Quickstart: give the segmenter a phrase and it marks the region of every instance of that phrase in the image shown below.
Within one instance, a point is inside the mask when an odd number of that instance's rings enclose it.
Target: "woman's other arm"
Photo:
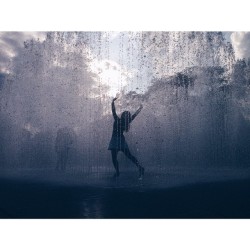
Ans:
[[[131,118],[132,118],[133,121],[138,114],[139,114],[143,107],[142,104],[141,104],[138,110],[133,114]]]

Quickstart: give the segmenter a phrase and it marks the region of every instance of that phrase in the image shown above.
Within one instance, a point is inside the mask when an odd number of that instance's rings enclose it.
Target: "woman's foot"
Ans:
[[[139,169],[139,180],[142,180],[144,175],[144,169],[145,168],[141,167]]]
[[[120,173],[119,175],[119,172],[117,172],[112,176],[115,178],[119,177]]]

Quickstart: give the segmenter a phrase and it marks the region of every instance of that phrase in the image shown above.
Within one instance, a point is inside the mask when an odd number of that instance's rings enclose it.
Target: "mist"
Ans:
[[[177,167],[190,168],[233,168],[249,166],[250,142],[246,135],[250,132],[249,115],[249,103],[250,63],[247,59],[236,60],[232,45],[225,40],[223,33],[219,32],[119,32],[48,32],[44,39],[27,39],[17,50],[8,63],[8,70],[2,71],[0,78],[1,122],[0,139],[0,164],[2,168],[37,169],[55,169],[57,160],[55,147],[58,130],[66,128],[71,132],[72,142],[69,150],[68,169],[82,171],[87,173],[113,171],[110,153],[107,149],[112,131],[113,118],[111,112],[111,102],[117,91],[119,95],[116,105],[118,116],[124,109],[134,113],[141,103],[144,107],[140,114],[131,125],[131,130],[125,136],[131,149],[148,171],[164,172]],[[132,163],[121,154],[120,161],[124,170],[133,169]]]

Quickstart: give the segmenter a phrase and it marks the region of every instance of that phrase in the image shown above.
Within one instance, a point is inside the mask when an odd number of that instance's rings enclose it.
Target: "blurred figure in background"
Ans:
[[[65,170],[68,160],[69,150],[72,146],[74,141],[74,131],[71,129],[66,127],[64,128],[58,129],[57,134],[55,145],[55,150],[57,154],[57,162],[56,169],[59,170]]]

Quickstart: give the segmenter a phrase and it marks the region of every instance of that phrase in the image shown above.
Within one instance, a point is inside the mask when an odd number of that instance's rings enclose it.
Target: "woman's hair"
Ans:
[[[121,120],[122,126],[123,126],[125,131],[128,132],[130,128],[130,122],[132,121],[131,114],[129,111],[124,111],[121,115]]]

